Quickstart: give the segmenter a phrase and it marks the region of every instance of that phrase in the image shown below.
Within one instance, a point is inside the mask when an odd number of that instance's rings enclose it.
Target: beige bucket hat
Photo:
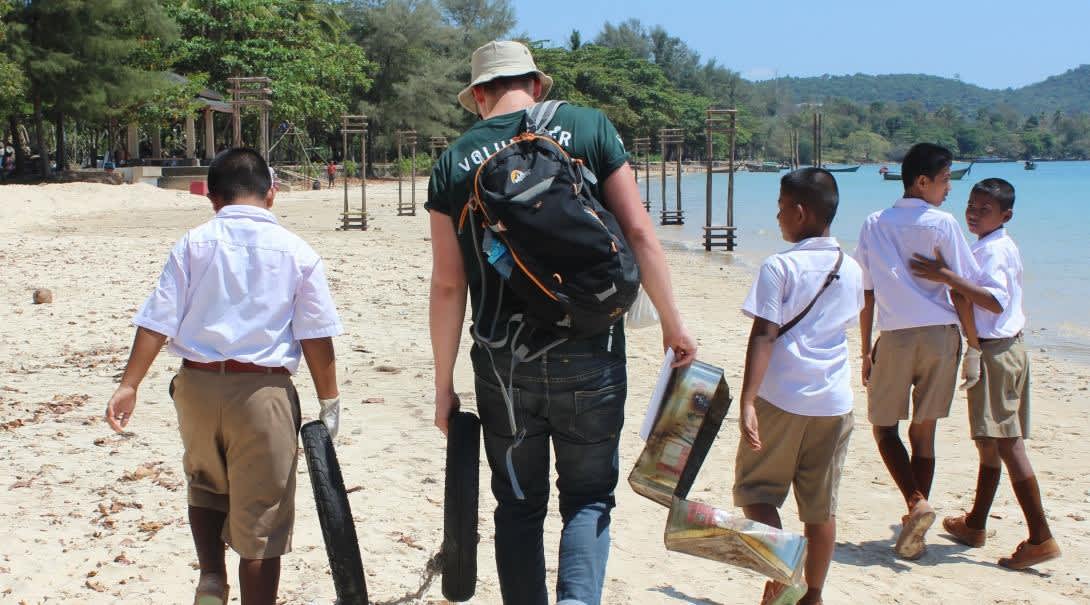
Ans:
[[[501,77],[511,77],[534,73],[541,83],[541,95],[534,101],[540,101],[546,98],[553,84],[553,79],[538,69],[528,48],[517,41],[492,41],[475,50],[471,59],[471,83],[459,93],[458,100],[465,109],[475,114],[480,114],[472,92],[473,87]]]

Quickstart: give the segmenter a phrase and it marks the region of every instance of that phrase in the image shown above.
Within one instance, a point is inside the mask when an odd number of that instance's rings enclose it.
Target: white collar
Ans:
[[[808,250],[835,250],[839,249],[839,245],[837,241],[834,237],[812,237],[801,240],[789,249],[789,251]]]
[[[991,242],[1007,237],[1005,227],[1001,227],[982,238],[972,243],[971,249],[976,250],[986,245]]]
[[[217,213],[216,218],[245,218],[278,224],[275,215],[266,209],[248,205],[240,204],[230,204],[221,208]]]
[[[899,199],[894,203],[894,207],[901,208],[924,208],[933,207],[933,205],[923,199],[911,197],[905,197]]]

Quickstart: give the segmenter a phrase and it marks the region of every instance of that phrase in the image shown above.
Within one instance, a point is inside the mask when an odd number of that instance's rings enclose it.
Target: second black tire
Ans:
[[[321,528],[339,605],[368,605],[368,599],[363,567],[354,523],[332,439],[325,425],[319,421],[312,421],[301,427],[301,435]]]
[[[471,412],[458,412],[451,419],[448,430],[447,443],[444,509],[444,537],[442,549],[443,570],[442,593],[447,600],[458,602],[467,601],[474,595],[477,575],[478,516],[479,496],[479,471],[481,427],[478,417]]]

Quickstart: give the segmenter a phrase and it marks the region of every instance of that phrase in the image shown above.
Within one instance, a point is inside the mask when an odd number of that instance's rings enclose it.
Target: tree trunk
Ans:
[[[23,174],[26,170],[26,157],[24,143],[20,130],[18,122],[14,114],[9,116],[9,124],[12,135],[12,144],[15,150],[15,170],[16,174]]]
[[[42,105],[41,99],[36,97],[34,100],[34,116],[36,143],[39,156],[39,171],[41,179],[48,178],[50,173],[49,168],[48,152],[45,145],[44,128],[44,120],[41,109]]]
[[[56,145],[56,169],[58,173],[63,172],[67,170],[66,151],[66,145],[64,127],[64,115],[61,110],[57,110],[55,117]]]

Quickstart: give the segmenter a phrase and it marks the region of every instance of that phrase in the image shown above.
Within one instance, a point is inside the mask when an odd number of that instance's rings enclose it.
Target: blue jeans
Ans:
[[[618,480],[618,448],[627,386],[625,358],[586,341],[562,344],[535,361],[522,363],[515,368],[512,397],[518,429],[527,431],[523,441],[512,453],[514,473],[525,495],[524,501],[516,498],[507,472],[506,451],[514,440],[504,399],[487,352],[475,345],[471,354],[476,376],[477,405],[483,426],[485,450],[492,473],[491,489],[498,503],[495,512],[495,553],[503,602],[508,605],[548,605],[542,532],[549,496],[550,438],[556,455],[557,485],[563,528],[561,536],[556,593],[559,603],[599,605],[610,544],[610,512],[615,505],[614,490]],[[507,381],[512,357],[505,352],[493,352],[496,370]]]

